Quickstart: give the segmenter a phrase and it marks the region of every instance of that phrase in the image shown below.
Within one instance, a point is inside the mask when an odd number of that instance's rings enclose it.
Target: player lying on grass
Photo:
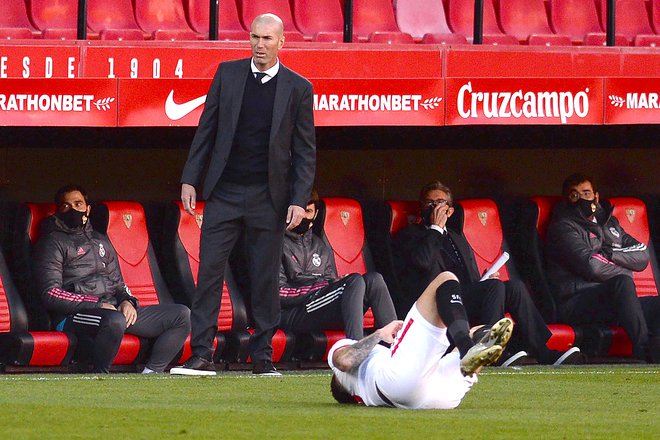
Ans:
[[[333,371],[331,390],[334,398],[341,403],[360,403],[370,406],[386,406],[411,409],[454,409],[477,380],[476,374],[485,366],[497,361],[512,332],[514,322],[504,317],[489,329],[479,330],[474,335],[483,335],[477,343],[473,342],[460,294],[460,287],[456,276],[450,272],[443,272],[432,281],[412,307],[404,321],[394,321],[359,341],[344,339],[334,344],[329,353],[328,362]],[[448,335],[458,349],[446,354],[451,344]],[[391,344],[390,349],[378,344],[382,341]]]

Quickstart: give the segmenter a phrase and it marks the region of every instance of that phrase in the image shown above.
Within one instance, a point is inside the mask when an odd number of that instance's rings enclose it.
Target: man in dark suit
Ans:
[[[420,192],[420,198],[422,223],[409,225],[397,235],[397,249],[402,260],[401,283],[404,288],[405,304],[397,304],[397,311],[411,306],[432,280],[445,270],[455,274],[460,282],[461,292],[456,300],[464,304],[471,325],[484,324],[488,327],[504,317],[505,312],[509,312],[516,323],[513,339],[509,346],[513,348],[502,356],[502,366],[508,366],[528,355],[525,350],[531,351],[539,363],[556,365],[581,361],[579,350],[576,346],[564,353],[548,349],[546,343],[551,334],[542,317],[536,308],[524,284],[518,280],[501,281],[496,273],[489,279],[481,281],[474,253],[464,236],[447,228],[447,220],[454,213],[452,191],[439,181],[428,183]]]
[[[203,182],[203,197],[206,201],[200,249],[200,265],[197,290],[192,302],[192,358],[182,366],[171,369],[172,374],[209,375],[216,374],[212,359],[225,267],[230,253],[240,235],[245,234],[251,291],[251,307],[256,329],[249,341],[254,374],[280,375],[272,364],[272,337],[280,319],[278,277],[284,230],[296,227],[303,217],[314,179],[316,158],[313,113],[313,90],[310,82],[281,64],[277,55],[284,42],[282,19],[272,14],[263,14],[253,20],[250,35],[252,58],[221,63],[213,79],[202,115],[183,171],[181,197],[185,210],[192,214],[195,207],[196,188]]]

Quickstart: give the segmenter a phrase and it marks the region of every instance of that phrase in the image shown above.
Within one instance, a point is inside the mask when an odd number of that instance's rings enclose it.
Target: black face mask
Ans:
[[[301,235],[305,233],[311,228],[313,224],[313,220],[307,219],[308,218],[303,218],[299,224],[290,231],[292,232]]]
[[[433,206],[428,206],[430,207],[426,207],[422,208],[420,215],[424,225],[429,226],[431,225],[431,216],[435,207]]]
[[[585,218],[589,218],[594,215],[597,209],[598,209],[598,205],[595,199],[591,200],[580,199],[573,204],[578,210]]]
[[[75,229],[80,228],[87,222],[87,213],[85,212],[78,211],[74,209],[70,209],[65,212],[58,212],[56,215],[65,225],[71,229]]]

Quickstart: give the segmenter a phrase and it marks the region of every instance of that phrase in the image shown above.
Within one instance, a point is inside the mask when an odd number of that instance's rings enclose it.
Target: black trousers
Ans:
[[[279,290],[279,270],[286,216],[286,207],[276,210],[271,201],[267,185],[240,185],[220,181],[205,204],[200,246],[200,264],[197,287],[191,308],[192,335],[191,340],[193,354],[212,361],[214,339],[217,332],[217,322],[220,306],[224,273],[230,253],[241,234],[246,233],[247,262],[250,279],[250,296],[251,310],[255,325],[255,330],[250,339],[250,349],[253,362],[272,359],[272,338],[280,319]]]
[[[624,275],[619,275],[597,285],[576,291],[571,297],[565,300],[560,304],[559,311],[562,320],[573,325],[590,324],[618,325],[624,328],[631,340],[635,357],[646,360],[650,326],[656,334],[660,331],[660,297],[638,298],[634,282],[631,277]]]
[[[166,367],[181,349],[190,332],[190,311],[186,306],[174,304],[137,307],[137,321],[126,329],[126,320],[120,311],[99,308],[86,310],[67,317],[65,321],[63,331],[75,333],[79,340],[79,357],[85,361],[92,361],[94,372],[107,373],[111,364],[119,349],[122,338],[125,333],[147,338],[155,339],[146,367],[157,372],[163,372]]]
[[[490,279],[484,281],[467,284],[462,284],[462,297],[471,325],[491,325],[504,317],[507,312],[511,315],[515,323],[512,339],[509,344],[510,350],[527,350],[531,355],[544,358],[549,354],[546,344],[550,337],[551,333],[529,294],[524,284],[517,280],[510,280],[505,282],[495,279]]]
[[[293,308],[283,310],[279,327],[296,332],[306,332],[318,330],[345,330],[346,336],[351,339],[358,340],[364,338],[364,325],[363,320],[364,314],[370,306],[374,314],[376,327],[379,328],[396,319],[396,313],[387,287],[381,275],[376,272],[370,272],[364,275],[351,274],[319,290],[309,297],[305,303]]]

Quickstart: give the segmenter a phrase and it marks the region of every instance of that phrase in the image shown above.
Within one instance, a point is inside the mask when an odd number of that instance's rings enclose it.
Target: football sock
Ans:
[[[449,280],[440,285],[436,292],[436,303],[439,315],[447,327],[447,331],[451,339],[458,349],[460,354],[462,358],[474,344],[469,334],[469,325],[466,311],[463,305],[460,290],[460,286],[458,282],[454,280]]]

